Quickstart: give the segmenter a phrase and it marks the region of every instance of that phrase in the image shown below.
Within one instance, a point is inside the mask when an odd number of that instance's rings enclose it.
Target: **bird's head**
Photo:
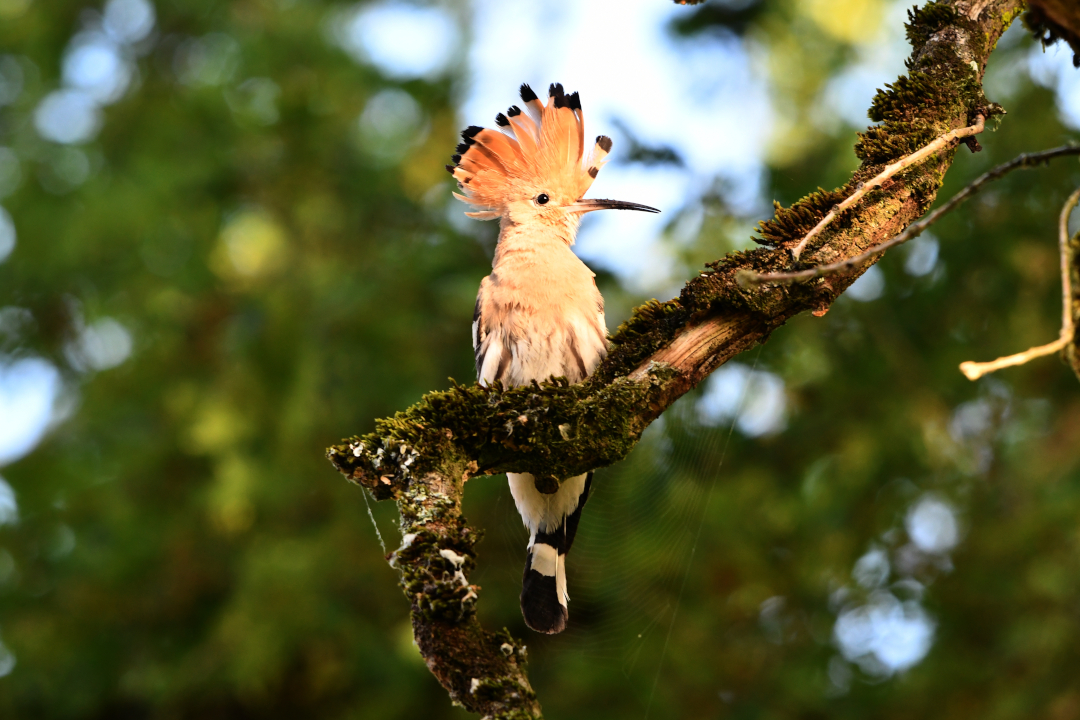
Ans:
[[[584,154],[585,138],[581,105],[578,93],[565,94],[560,83],[550,85],[548,104],[544,104],[526,83],[519,90],[524,108],[514,106],[496,117],[497,130],[471,126],[461,133],[463,140],[453,158],[455,164],[446,166],[457,181],[460,192],[454,196],[473,207],[466,215],[479,219],[505,218],[516,224],[538,223],[561,227],[575,228],[582,214],[599,209],[623,209],[660,212],[653,208],[632,202],[583,198],[611,151],[612,140],[605,136],[598,136],[588,156]]]

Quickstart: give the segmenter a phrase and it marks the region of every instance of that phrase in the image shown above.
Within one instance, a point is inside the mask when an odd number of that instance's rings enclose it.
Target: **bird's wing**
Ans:
[[[605,318],[603,297],[595,287],[595,280],[593,286],[593,295],[596,308],[590,316],[590,309],[584,309],[577,322],[573,322],[573,331],[570,335],[569,350],[580,369],[580,376],[567,375],[574,382],[579,382],[591,374],[607,354],[607,331]]]
[[[472,335],[475,365],[478,383],[487,386],[499,379],[505,383],[505,375],[513,352],[503,344],[503,334],[494,323],[494,317],[487,293],[488,281],[486,277],[482,282],[475,306],[472,327]]]
[[[476,301],[472,324],[472,341],[474,352],[474,359],[477,376],[477,380],[483,384],[487,384],[482,376],[482,371],[488,348],[488,338],[490,334],[484,324],[485,320],[482,310],[483,302],[483,285]]]

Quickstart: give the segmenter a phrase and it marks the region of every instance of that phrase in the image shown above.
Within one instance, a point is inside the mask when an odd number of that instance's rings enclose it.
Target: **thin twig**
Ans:
[[[1071,341],[1071,337],[1062,337],[1046,345],[1031,348],[1023,352],[982,363],[970,361],[966,361],[960,364],[960,370],[969,380],[976,381],[984,375],[1007,367],[1025,364],[1033,359],[1053,354],[1062,351]]]
[[[1078,230],[1068,243],[1070,267],[1069,278],[1080,283],[1080,230]],[[1069,320],[1075,323],[1080,305],[1080,295],[1077,284],[1070,282],[1070,286],[1063,290],[1066,304],[1063,312],[1067,314]],[[1080,343],[1074,323],[1073,328],[1073,342],[1064,351],[1064,356],[1071,366],[1076,376],[1080,381]]]
[[[859,255],[829,264],[817,266],[800,271],[759,274],[749,271],[742,272],[739,279],[742,283],[755,285],[764,283],[793,284],[840,273],[851,269],[882,253],[919,235],[944,215],[953,210],[977,192],[988,182],[998,179],[1014,169],[1032,167],[1062,156],[1080,155],[1080,145],[1067,145],[1040,152],[1023,154],[986,172],[920,221],[912,224],[903,232]]]
[[[1056,353],[1066,348],[1073,340],[1075,332],[1071,309],[1072,300],[1071,279],[1070,275],[1072,259],[1067,226],[1070,214],[1080,201],[1080,187],[1069,196],[1063,208],[1059,220],[1059,244],[1062,280],[1063,314],[1061,330],[1058,339],[1051,343],[1029,349],[1023,352],[982,363],[967,361],[960,364],[960,370],[970,380],[974,381],[987,374],[1006,367],[1024,364],[1033,359]]]
[[[855,204],[871,190],[903,170],[924,160],[942,149],[954,140],[975,135],[983,132],[985,125],[985,117],[979,114],[974,125],[953,130],[941,136],[917,151],[888,166],[874,178],[861,184],[854,193],[830,211],[792,250],[792,257],[797,261],[808,242],[836,218],[840,214]]]
[[[1063,304],[1062,335],[1068,334],[1071,338],[1074,334],[1074,324],[1072,310],[1072,303],[1073,297],[1071,279],[1071,267],[1073,259],[1068,232],[1068,222],[1072,211],[1080,202],[1080,188],[1077,188],[1067,200],[1059,218],[1059,249],[1062,279]]]

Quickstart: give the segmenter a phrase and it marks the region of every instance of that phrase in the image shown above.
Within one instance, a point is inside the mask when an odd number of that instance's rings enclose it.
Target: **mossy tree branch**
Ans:
[[[893,237],[928,210],[954,157],[956,143],[878,187],[816,235],[795,264],[789,251],[834,207],[885,167],[951,130],[968,126],[992,107],[983,95],[981,79],[994,44],[1023,8],[1023,0],[943,0],[912,12],[907,33],[913,47],[907,73],[875,97],[869,115],[879,124],[860,134],[855,151],[863,163],[842,189],[814,192],[759,226],[761,248],[726,256],[689,281],[676,299],[644,304],[613,334],[610,353],[592,377],[577,386],[558,381],[511,389],[456,386],[450,390],[430,393],[406,411],[376,422],[376,431],[330,448],[327,456],[341,472],[380,499],[395,499],[402,515],[403,545],[390,557],[411,604],[414,635],[429,667],[457,703],[478,714],[503,718],[539,718],[540,708],[525,676],[523,645],[508,635],[484,632],[475,617],[476,593],[467,578],[474,565],[476,535],[461,515],[462,489],[467,478],[507,471],[532,471],[541,490],[551,491],[560,479],[619,461],[632,449],[646,427],[670,405],[728,359],[760,343],[793,316],[809,310],[821,315],[865,268],[795,286],[741,286],[736,278],[741,271],[768,273],[809,267],[852,257]]]
[[[740,277],[742,282],[755,284],[770,283],[790,284],[809,281],[821,277],[849,272],[888,250],[917,237],[938,220],[954,210],[981,190],[984,185],[1005,175],[1016,169],[1036,167],[1058,157],[1075,156],[1080,155],[1080,145],[1067,145],[1044,151],[1022,154],[1013,160],[995,167],[982,175],[944,203],[918,221],[908,226],[903,232],[889,240],[872,247],[861,254],[830,264],[817,266],[799,271],[760,275],[747,272]]]

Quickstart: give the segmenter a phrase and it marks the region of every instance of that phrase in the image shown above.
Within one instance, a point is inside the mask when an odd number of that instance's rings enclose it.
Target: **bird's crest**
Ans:
[[[521,84],[520,92],[523,108],[515,105],[495,117],[498,130],[471,126],[462,132],[462,141],[453,157],[455,164],[446,166],[457,181],[460,192],[454,196],[477,209],[465,214],[478,219],[498,218],[507,202],[544,193],[569,204],[581,198],[590,187],[611,149],[611,138],[599,135],[586,159],[584,155],[585,139],[581,103],[577,92],[566,94],[561,84],[553,83],[549,88],[548,104],[542,103],[528,84]]]

